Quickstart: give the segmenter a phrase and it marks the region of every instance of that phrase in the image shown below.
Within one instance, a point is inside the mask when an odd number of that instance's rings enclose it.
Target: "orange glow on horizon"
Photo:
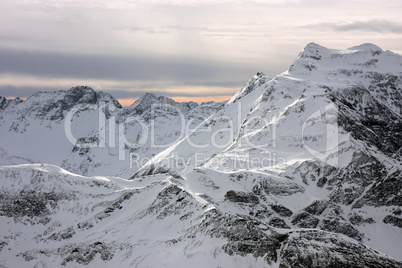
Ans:
[[[130,106],[131,105],[140,98],[127,98],[125,99],[117,99],[120,104],[124,107]]]
[[[229,95],[225,96],[214,96],[196,97],[179,97],[181,96],[176,97],[172,97],[170,98],[177,102],[187,102],[192,101],[197,103],[200,104],[203,102],[214,101],[224,101],[229,100],[232,96],[233,95]]]
[[[187,102],[192,101],[197,103],[200,104],[203,102],[214,101],[224,101],[228,100],[233,96],[231,95],[225,95],[223,96],[215,96],[195,97],[179,97],[181,96],[173,97],[169,97],[172,99],[177,102]],[[124,99],[117,99],[122,106],[125,107],[132,105],[135,101],[139,99],[140,98],[128,98]]]
[[[16,97],[10,96],[12,97],[5,97],[6,99],[11,100],[18,98]],[[28,97],[17,97],[24,101],[28,99]]]
[[[188,102],[192,101],[197,103],[200,104],[203,102],[214,101],[224,101],[228,100],[233,96],[231,95],[225,95],[223,96],[215,96],[195,97],[184,97],[180,96],[174,97],[169,97],[172,99],[177,102]],[[133,103],[139,99],[140,98],[128,98],[124,99],[117,99],[122,106],[125,107],[132,105]],[[6,97],[8,100],[14,99],[17,97]],[[27,97],[23,97],[19,99],[25,100],[27,100]]]

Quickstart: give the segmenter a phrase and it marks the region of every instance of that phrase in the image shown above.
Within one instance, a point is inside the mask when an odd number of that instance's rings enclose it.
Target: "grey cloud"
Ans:
[[[155,81],[171,81],[183,85],[188,85],[196,83],[214,82],[223,84],[227,81],[233,81],[233,77],[237,77],[236,81],[243,81],[256,71],[250,66],[243,64],[235,66],[226,64],[222,62],[216,62],[204,60],[177,58],[171,58],[131,57],[99,55],[83,55],[73,54],[33,52],[20,50],[0,49],[0,73],[11,73],[52,78],[100,79],[131,81],[137,80],[154,82]]]
[[[65,88],[51,88],[53,89],[47,88],[25,87],[5,86],[4,86],[0,86],[0,96],[3,97],[18,97],[25,98],[30,96],[36,92],[41,91],[48,91],[61,90]]]
[[[27,98],[39,91],[50,91],[67,90],[70,88],[60,87],[43,87],[39,88],[33,87],[26,87],[4,86],[0,86],[0,96],[7,96]],[[140,97],[148,91],[140,91],[118,90],[102,90],[100,91],[108,93],[118,99],[131,98],[135,98]],[[155,94],[164,95],[164,92],[155,92]]]
[[[386,33],[384,32],[391,33],[402,34],[402,24],[388,20],[376,19],[377,20],[361,21],[357,21],[349,23],[327,23],[329,22],[307,25],[301,27],[306,28],[323,30],[330,29],[337,31],[364,31],[373,32]]]

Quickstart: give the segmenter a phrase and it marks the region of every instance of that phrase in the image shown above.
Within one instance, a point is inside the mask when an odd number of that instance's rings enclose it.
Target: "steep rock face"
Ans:
[[[318,231],[301,231],[292,233],[281,252],[281,257],[283,261],[279,266],[280,268],[293,267],[339,267],[394,267],[400,265],[396,262],[388,259],[384,256],[378,256],[375,250],[370,249],[355,241],[342,238],[336,235]]]

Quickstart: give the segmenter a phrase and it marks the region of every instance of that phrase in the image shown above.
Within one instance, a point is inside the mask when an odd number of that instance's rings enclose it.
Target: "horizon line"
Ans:
[[[172,96],[174,97],[165,96],[177,102],[181,103],[185,102],[189,102],[191,101],[200,104],[203,102],[216,101],[214,102],[226,101],[230,99],[233,95],[222,95],[218,96],[199,96],[195,97],[183,96]],[[123,107],[127,107],[131,105],[141,97],[136,97],[138,98],[116,98],[116,99]],[[8,96],[10,97],[5,97],[6,99],[11,100],[17,98],[19,98],[24,101],[28,99],[28,97],[20,97]]]

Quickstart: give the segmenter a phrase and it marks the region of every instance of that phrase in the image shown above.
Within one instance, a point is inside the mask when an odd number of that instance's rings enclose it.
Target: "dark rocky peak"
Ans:
[[[156,94],[151,93],[146,93],[131,105],[133,107],[139,105],[143,103],[154,102],[158,99],[158,96],[154,95]]]
[[[76,86],[67,91],[64,98],[63,97],[64,102],[72,105],[81,103],[85,103],[92,104],[97,103],[97,95],[95,91],[91,88],[86,86]]]
[[[86,86],[79,86],[68,89],[70,90],[52,91],[47,92],[43,91],[37,92],[27,99],[22,105],[18,105],[17,109],[13,108],[13,112],[19,113],[23,116],[28,116],[42,119],[59,120],[63,119],[66,112],[73,108],[74,106],[82,104],[97,104],[101,102],[112,103],[117,108],[122,108],[118,101],[109,94],[95,91],[91,88]],[[23,101],[14,100],[15,103],[20,103]]]
[[[94,104],[98,103],[102,101],[107,102],[113,102],[117,108],[121,108],[121,106],[116,99],[109,94],[99,91],[94,91],[91,87],[85,86],[78,86],[70,88],[69,90],[52,91],[50,92],[44,91],[40,91],[34,94],[27,99],[27,104],[39,103],[43,103],[44,106],[60,106],[61,109],[65,110],[69,109],[75,105],[80,104]]]
[[[7,109],[7,107],[13,107],[18,104],[24,102],[23,100],[18,97],[17,97],[13,99],[8,99],[4,97],[0,96],[0,111],[3,111]]]
[[[182,105],[184,105],[188,107],[188,108],[192,110],[193,109],[197,108],[199,105],[198,103],[191,101],[187,102],[183,102]]]
[[[211,105],[217,102],[213,101],[208,101],[207,102],[203,102],[199,105],[201,106],[206,105]]]
[[[8,107],[8,105],[10,101],[11,100],[8,100],[4,97],[0,96],[0,111],[4,110],[7,105]]]
[[[103,101],[104,102],[111,102],[118,108],[122,108],[122,107],[118,101],[113,97],[110,94],[99,91],[96,91],[91,88],[87,86],[76,86],[67,91],[67,93],[64,98],[65,102],[73,105],[78,104],[95,104]]]
[[[146,112],[150,112],[153,108],[155,112],[156,111],[161,111],[172,112],[177,113],[179,109],[183,113],[193,110],[188,103],[179,103],[170,98],[163,96],[158,96],[154,94],[150,93],[146,93],[145,95],[140,98],[135,102],[124,110],[126,110],[125,114],[129,114],[134,113],[140,115]]]
[[[21,103],[22,102],[24,102],[24,100],[23,100],[18,97],[17,97],[13,99],[8,99],[4,97],[0,96],[0,110],[3,110],[10,106],[12,106],[12,107]]]

